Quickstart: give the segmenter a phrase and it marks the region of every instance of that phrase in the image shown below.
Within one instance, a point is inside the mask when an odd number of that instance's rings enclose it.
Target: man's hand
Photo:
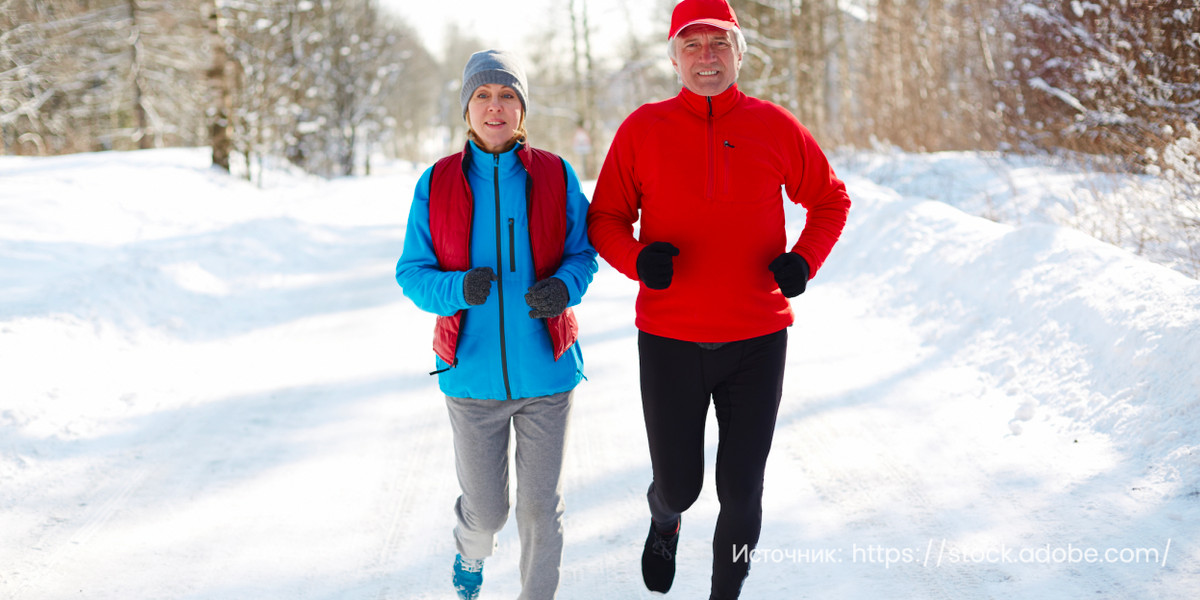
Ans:
[[[543,318],[551,318],[559,315],[566,309],[569,299],[569,293],[565,284],[562,280],[555,277],[550,277],[536,283],[530,287],[524,297],[526,302],[533,310],[529,311],[529,316],[536,319]]]
[[[478,267],[467,272],[463,285],[464,297],[468,304],[474,306],[483,304],[489,296],[491,289],[491,282],[496,279],[494,271],[489,267]]]
[[[651,244],[643,249],[637,257],[636,266],[638,277],[649,289],[661,290],[670,286],[673,276],[673,257],[679,256],[679,250],[670,243],[659,241]]]
[[[798,254],[790,252],[785,252],[772,261],[769,266],[780,289],[786,297],[790,298],[800,295],[805,291],[810,272],[810,268],[806,260]]]

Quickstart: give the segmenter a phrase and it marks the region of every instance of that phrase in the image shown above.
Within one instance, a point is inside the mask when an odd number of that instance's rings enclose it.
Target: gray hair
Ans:
[[[747,50],[747,44],[744,36],[739,27],[733,27],[730,31],[734,32],[735,43],[739,56],[744,56]],[[668,40],[667,49],[667,56],[673,61],[677,61],[678,57],[675,43],[678,35]]]

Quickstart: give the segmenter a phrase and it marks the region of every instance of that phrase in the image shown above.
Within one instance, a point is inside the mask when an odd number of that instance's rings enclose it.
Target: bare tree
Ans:
[[[212,165],[229,172],[232,149],[231,120],[232,91],[229,73],[229,62],[225,39],[222,31],[221,14],[217,0],[207,0],[206,5],[207,12],[206,17],[208,36],[207,42],[212,56],[212,62],[206,74],[210,90],[210,100],[206,112],[209,128]]]
[[[570,146],[578,160],[576,166],[582,178],[592,178],[596,176],[599,162],[597,142],[600,138],[596,101],[598,74],[591,43],[591,29],[588,16],[587,0],[570,0],[568,5],[571,31],[573,89],[575,97],[575,111],[577,116]]]

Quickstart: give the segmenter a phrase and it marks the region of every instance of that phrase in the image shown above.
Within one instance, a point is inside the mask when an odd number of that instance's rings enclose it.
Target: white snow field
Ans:
[[[276,171],[263,188],[211,171],[204,148],[39,158],[0,157],[0,599],[451,599],[453,504],[457,491],[445,403],[430,375],[432,318],[407,302],[392,277],[418,169],[397,167],[377,176],[326,181]],[[846,168],[853,209],[842,240],[805,294],[792,301],[799,319],[790,332],[789,371],[766,483],[764,530],[743,595],[744,599],[1196,598],[1200,577],[1200,282],[1073,231],[1044,224],[1004,226],[876,184]],[[588,379],[577,390],[566,467],[567,507],[561,600],[651,598],[640,581],[639,558],[649,517],[643,497],[650,473],[641,416],[632,310],[637,286],[604,264],[578,311]],[[697,504],[684,516],[674,599],[707,598],[716,502],[711,479]],[[484,600],[512,598],[518,594],[516,522],[511,518],[485,568]],[[959,154],[936,163],[985,189],[994,173],[981,158]],[[1071,172],[1022,168],[1021,177],[1071,178]],[[788,208],[792,242],[803,223],[802,210]],[[709,422],[709,474],[715,454],[715,422]],[[930,172],[905,178],[932,182]]]

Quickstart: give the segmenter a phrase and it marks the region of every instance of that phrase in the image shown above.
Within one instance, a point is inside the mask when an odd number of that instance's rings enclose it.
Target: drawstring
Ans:
[[[446,368],[434,371],[429,373],[429,375],[433,376],[447,371],[457,366],[458,360],[456,356],[454,359],[454,363],[447,366]]]

